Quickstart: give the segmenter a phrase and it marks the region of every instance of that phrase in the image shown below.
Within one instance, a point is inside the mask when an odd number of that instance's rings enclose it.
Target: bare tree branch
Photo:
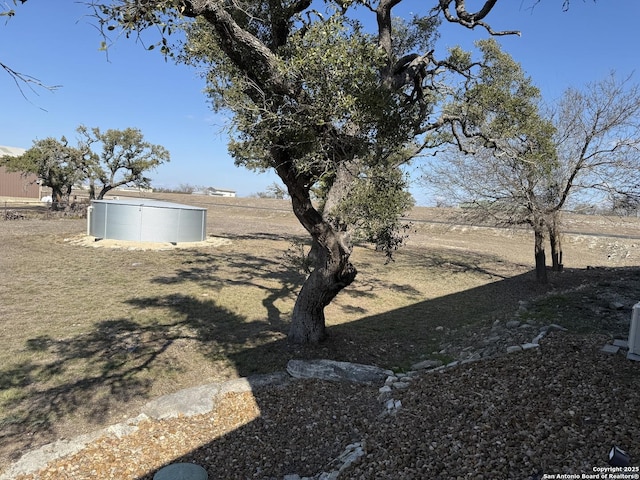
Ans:
[[[494,31],[491,26],[485,22],[483,20],[495,6],[498,0],[486,0],[483,6],[476,12],[467,12],[466,0],[439,0],[439,4],[438,8],[449,22],[459,24],[467,28],[473,29],[478,26],[486,29],[488,33],[495,36],[506,35],[520,35],[520,32],[515,30],[503,31]],[[456,13],[451,12],[452,3]]]
[[[43,83],[38,79],[32,76],[17,71],[0,61],[0,68],[4,70],[13,80],[24,99],[32,103],[29,99],[23,87],[27,87],[30,91],[36,95],[39,95],[37,89],[40,88],[50,91],[54,91],[61,87],[61,85],[54,85],[50,86]],[[37,107],[43,109],[41,107]]]

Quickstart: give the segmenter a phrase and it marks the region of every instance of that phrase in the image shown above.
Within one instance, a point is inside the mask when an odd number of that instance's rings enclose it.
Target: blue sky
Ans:
[[[151,174],[155,186],[201,185],[232,189],[245,196],[264,190],[278,178],[273,173],[259,174],[235,167],[226,150],[225,116],[211,111],[202,92],[205,83],[192,68],[165,61],[157,51],[149,52],[131,39],[119,39],[110,49],[108,58],[99,49],[101,39],[91,20],[88,8],[71,0],[30,0],[16,10],[18,15],[0,26],[0,61],[49,85],[62,85],[55,92],[37,90],[37,95],[27,90],[28,101],[24,99],[9,76],[0,71],[0,145],[29,148],[33,140],[50,137],[75,139],[75,129],[79,124],[106,129],[139,128],[148,141],[162,145],[170,151],[172,160]],[[487,20],[496,29],[517,29],[523,33],[520,37],[499,37],[502,47],[519,61],[549,102],[557,99],[568,86],[580,87],[603,78],[614,69],[621,77],[634,73],[633,82],[640,82],[640,34],[636,24],[640,14],[640,2],[636,0],[572,0],[570,11],[562,12],[562,0],[500,0]],[[444,25],[440,42],[442,48],[458,44],[470,49],[474,40],[488,36],[481,30],[470,32],[456,25]],[[404,0],[399,14],[432,2],[421,0]],[[412,191],[419,204],[429,203],[416,186]],[[469,0],[470,7],[480,2]]]

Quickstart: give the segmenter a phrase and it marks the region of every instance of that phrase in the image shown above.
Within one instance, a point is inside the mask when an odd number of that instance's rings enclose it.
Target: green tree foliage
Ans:
[[[141,131],[134,128],[127,128],[123,130],[110,129],[104,132],[97,128],[89,129],[81,125],[77,130],[81,136],[80,147],[85,154],[84,173],[90,185],[90,197],[100,199],[112,189],[125,185],[132,185],[142,188],[150,188],[150,178],[146,176],[149,171],[170,160],[170,154],[164,147],[146,142]],[[96,196],[96,183],[99,190]]]
[[[50,137],[42,140],[33,141],[33,146],[23,154],[15,157],[9,156],[1,157],[0,162],[10,171],[17,171],[36,174],[41,181],[43,186],[51,188],[52,192],[52,209],[57,210],[63,201],[68,201],[72,188],[83,177],[82,170],[83,154],[79,149],[69,146],[67,140],[63,136],[60,141]]]
[[[233,110],[233,136],[229,148],[237,164],[256,170],[278,167],[269,152],[276,145],[286,145],[293,156],[295,171],[308,175],[313,185],[323,185],[317,192],[321,206],[332,205],[332,209],[323,208],[324,217],[352,233],[354,238],[373,242],[390,257],[401,242],[399,217],[411,204],[398,166],[410,159],[410,154],[401,159],[396,151],[404,148],[422,126],[421,110],[417,107],[413,125],[402,119],[400,109],[407,113],[413,105],[391,94],[379,80],[379,72],[385,62],[375,38],[363,32],[359,24],[340,15],[334,15],[324,22],[315,22],[291,37],[279,56],[281,73],[296,89],[296,94],[274,95],[274,104],[268,106],[252,97],[261,98],[262,92],[254,92],[256,85],[230,67],[230,77],[220,76],[221,66],[228,62],[219,49],[210,25],[205,22],[197,22],[188,29],[189,40],[183,59],[209,67],[209,93],[212,103]],[[339,169],[349,162],[349,186],[335,181]],[[430,32],[422,25],[422,42],[433,33],[434,20]],[[393,154],[398,162],[382,161]],[[327,202],[327,196],[339,196],[332,202]],[[405,25],[405,32],[416,32]]]
[[[441,143],[440,128],[462,120],[452,114],[443,115],[442,104],[453,92],[443,84],[447,73],[456,72],[468,78],[472,65],[458,66],[453,59],[436,57],[432,44],[442,17],[470,29],[479,26],[495,34],[484,20],[495,4],[495,0],[484,1],[478,11],[468,12],[464,0],[434,1],[413,19],[395,22],[392,11],[402,0],[365,0],[313,2],[309,0],[238,0],[233,2],[160,0],[140,2],[122,0],[93,4],[104,32],[120,27],[129,35],[153,27],[160,31],[159,47],[169,54],[203,69],[208,80],[208,94],[214,107],[232,111],[230,152],[238,164],[252,169],[274,169],[289,193],[295,215],[312,237],[315,264],[295,303],[289,337],[296,342],[317,342],[325,336],[324,309],[339,292],[354,281],[357,270],[350,261],[352,233],[374,241],[389,253],[396,245],[392,231],[402,228],[398,218],[409,204],[399,167],[425,148]],[[184,28],[188,40],[174,49],[166,37],[178,27]],[[361,20],[367,14],[377,29],[367,33]],[[379,199],[399,194],[385,205]],[[362,212],[377,217],[360,221]],[[314,203],[313,192],[321,194],[320,201]]]
[[[540,92],[524,73],[520,65],[502,51],[493,39],[477,42],[483,57],[480,74],[461,100],[449,108],[466,116],[465,135],[453,131],[459,140],[455,149],[451,148],[428,166],[424,177],[429,186],[451,198],[456,198],[465,205],[466,214],[476,220],[490,220],[499,225],[530,225],[534,231],[536,272],[540,282],[547,282],[544,242],[553,200],[550,193],[555,183],[554,173],[559,166],[553,139],[555,131],[553,124],[540,113],[539,107],[541,100]]]
[[[70,147],[65,136],[59,141],[53,138],[34,141],[33,147],[18,157],[3,157],[1,161],[10,171],[22,171],[38,175],[43,185],[52,189],[53,195],[52,208],[56,209],[62,201],[67,201],[73,186],[88,181],[90,188],[90,198],[102,199],[107,192],[122,185],[133,185],[143,188],[150,186],[150,180],[146,175],[148,171],[169,160],[169,153],[164,147],[146,142],[140,130],[131,128],[101,132],[99,128],[89,129],[81,125],[77,130],[80,136],[77,147]]]
[[[413,198],[407,190],[408,181],[400,169],[390,169],[383,167],[374,166],[364,170],[351,184],[348,196],[341,200],[334,214],[337,218],[353,227],[353,241],[363,241],[373,243],[377,249],[385,253],[388,261],[392,259],[392,253],[402,244],[410,225],[403,222],[399,213],[406,212],[414,203]]]
[[[483,68],[478,83],[466,91],[464,100],[449,107],[468,116],[464,128],[475,133],[471,136],[458,135],[458,148],[449,150],[432,162],[425,173],[425,179],[429,187],[464,205],[467,215],[476,220],[490,220],[499,225],[530,225],[534,231],[536,272],[539,282],[547,282],[545,243],[548,239],[551,247],[552,269],[562,269],[561,214],[571,194],[582,202],[592,196],[603,198],[640,198],[640,87],[612,75],[581,90],[569,88],[555,107],[543,109],[539,91],[514,60],[500,51],[493,40],[479,42],[483,55]]]

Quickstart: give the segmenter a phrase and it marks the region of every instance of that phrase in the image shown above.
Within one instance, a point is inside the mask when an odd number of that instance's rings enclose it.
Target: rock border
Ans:
[[[141,409],[141,413],[136,417],[120,423],[86,434],[70,439],[61,440],[47,444],[39,448],[26,453],[9,467],[4,473],[0,474],[0,480],[11,480],[19,475],[25,475],[33,473],[44,468],[50,463],[61,458],[78,452],[94,441],[102,437],[112,437],[121,438],[136,431],[140,423],[145,420],[152,419],[158,420],[182,416],[191,416],[208,412],[213,409],[216,398],[228,393],[248,392],[271,386],[284,385],[293,380],[286,372],[277,372],[270,374],[258,375],[246,378],[240,378],[222,382],[218,382],[186,389],[160,397],[149,402]]]
[[[287,371],[207,384],[186,389],[154,399],[146,404],[137,417],[69,440],[60,440],[26,453],[0,476],[0,480],[10,480],[18,475],[32,473],[46,467],[49,463],[65,456],[76,453],[100,437],[123,437],[136,431],[140,422],[150,419],[158,420],[180,416],[190,416],[210,412],[214,407],[216,398],[228,393],[248,392],[272,386],[284,385],[299,379],[317,379],[325,381],[342,381],[369,384],[384,383],[379,389],[377,399],[382,405],[381,417],[398,414],[402,407],[401,401],[392,397],[394,392],[409,388],[416,376],[432,373],[440,373],[458,366],[495,357],[496,355],[485,356],[479,351],[462,360],[453,361],[445,365],[439,360],[424,360],[413,365],[408,372],[398,373],[375,366],[321,359],[309,360],[290,360],[287,365]],[[311,477],[301,477],[294,473],[285,475],[284,480],[335,480],[351,465],[365,455],[365,447],[362,441],[347,446],[343,452],[329,465],[330,471],[324,471]],[[506,347],[507,354],[538,348],[540,340],[552,331],[568,331],[556,323],[539,329],[538,334],[529,342]]]

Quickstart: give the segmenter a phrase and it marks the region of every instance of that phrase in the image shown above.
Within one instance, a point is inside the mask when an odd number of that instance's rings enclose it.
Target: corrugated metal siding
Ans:
[[[122,240],[154,242],[173,242],[177,243],[202,241],[206,239],[206,216],[207,210],[203,208],[169,202],[158,201],[147,199],[124,199],[120,200],[93,200],[88,218],[88,229],[90,235],[100,238]]]
[[[5,168],[0,166],[0,197],[7,197],[30,198],[41,199],[41,187],[37,184],[38,177],[33,174],[24,175],[19,172],[7,172]],[[0,145],[0,156],[18,156],[24,153],[25,149]]]
[[[4,167],[0,167],[0,196],[5,197],[10,197],[33,198],[40,199],[40,185],[36,184],[38,179],[36,175],[30,174],[25,176],[18,172],[7,172]]]

